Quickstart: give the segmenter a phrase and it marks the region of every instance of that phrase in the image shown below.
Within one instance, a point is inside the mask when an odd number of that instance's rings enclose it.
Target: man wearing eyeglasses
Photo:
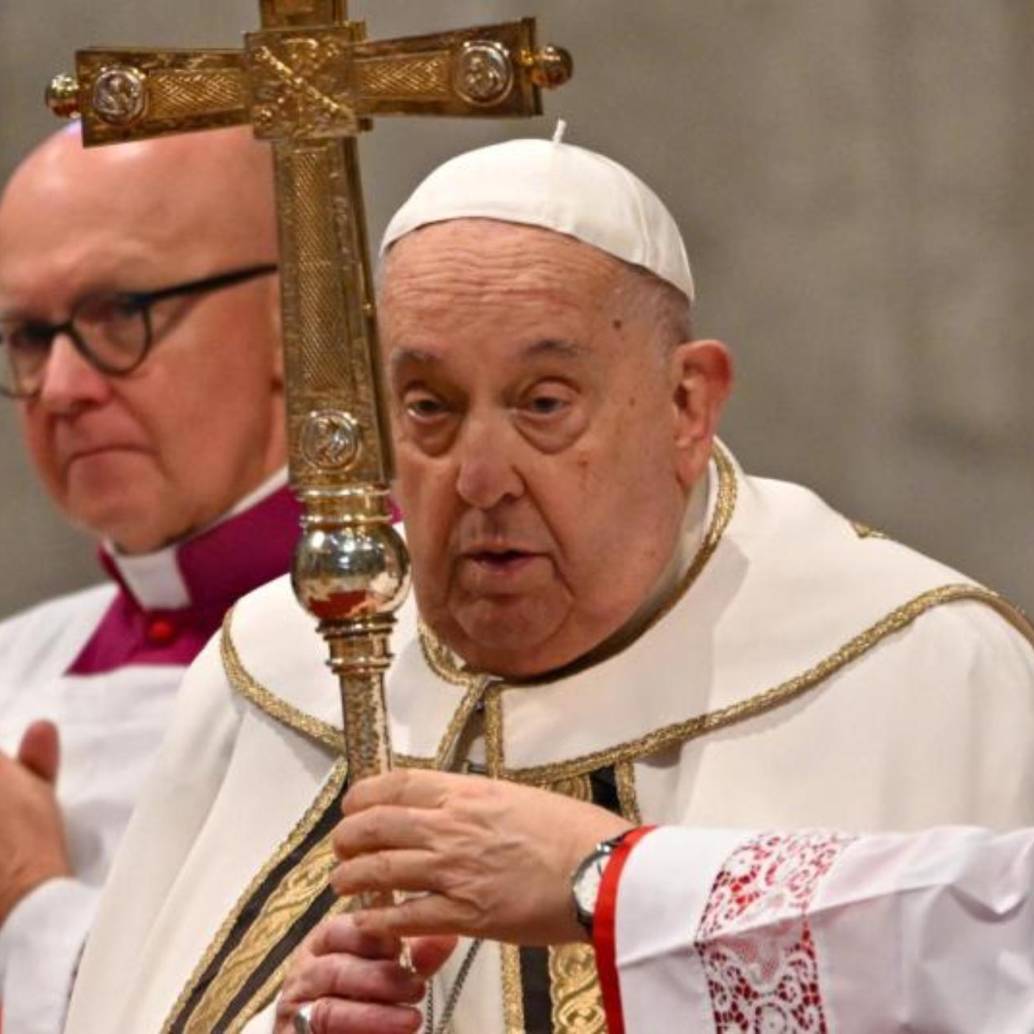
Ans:
[[[28,452],[48,494],[70,522],[98,536],[109,584],[45,603],[0,625],[0,982],[4,1034],[59,1031],[78,956],[109,862],[168,719],[179,677],[238,596],[286,570],[297,529],[297,509],[285,486],[281,367],[277,315],[276,240],[268,156],[246,133],[229,132],[86,152],[71,132],[52,137],[24,162],[0,199],[0,391],[17,410]]]

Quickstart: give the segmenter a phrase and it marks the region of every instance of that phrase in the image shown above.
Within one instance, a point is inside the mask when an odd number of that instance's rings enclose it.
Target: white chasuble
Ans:
[[[517,685],[470,674],[420,626],[412,603],[401,614],[388,690],[393,742],[401,765],[465,767],[467,760],[483,763],[488,773],[595,800],[640,822],[691,827],[839,827],[902,831],[953,822],[998,827],[1034,825],[1034,635],[1024,618],[998,597],[944,566],[856,526],[800,486],[746,477],[721,449],[712,465],[703,542],[678,588],[645,628],[556,676]],[[120,852],[75,988],[67,1034],[113,1030],[270,1032],[275,996],[288,954],[311,923],[335,904],[325,882],[333,862],[326,840],[346,778],[336,754],[341,740],[337,685],[324,664],[324,648],[283,579],[245,598],[187,676],[170,739]],[[453,1034],[590,1033],[607,1030],[590,947],[525,950],[484,943],[466,969]],[[439,1009],[454,987],[469,947],[463,943],[434,986]],[[466,722],[477,722],[476,758],[450,756]]]

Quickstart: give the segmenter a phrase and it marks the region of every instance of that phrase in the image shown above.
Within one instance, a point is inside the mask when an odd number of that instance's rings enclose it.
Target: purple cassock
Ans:
[[[183,672],[220,625],[226,612],[240,596],[287,571],[299,528],[300,509],[280,473],[235,508],[227,517],[185,541],[149,555],[127,557],[102,548],[101,561],[110,578],[106,584],[51,600],[0,623],[0,750],[13,755],[28,723],[41,717],[55,721],[61,734],[61,768],[57,787],[75,876],[47,882],[22,899],[0,929],[0,991],[4,1034],[59,1034],[77,961],[98,903],[100,887],[168,723]]]

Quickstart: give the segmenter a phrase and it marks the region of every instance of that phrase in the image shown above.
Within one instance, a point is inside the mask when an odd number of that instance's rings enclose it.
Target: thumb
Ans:
[[[57,727],[51,721],[38,721],[31,724],[24,733],[18,751],[18,760],[23,766],[48,783],[55,785],[58,773],[60,757],[60,745]]]
[[[445,962],[455,949],[459,939],[455,936],[436,935],[417,937],[408,940],[413,967],[421,977],[429,977],[435,974]]]

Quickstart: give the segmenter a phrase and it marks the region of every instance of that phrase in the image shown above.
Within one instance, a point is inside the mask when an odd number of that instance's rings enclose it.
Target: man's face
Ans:
[[[113,541],[128,553],[156,549],[214,520],[283,462],[276,312],[276,276],[268,276],[212,293],[167,300],[153,307],[154,346],[142,366],[126,377],[109,377],[92,368],[64,336],[55,339],[39,397],[17,403],[28,451],[50,496],[73,522]],[[0,212],[0,313],[60,324],[83,297],[100,293],[153,290],[276,259],[259,232],[253,243],[219,232],[228,214],[217,215],[214,209],[233,204],[216,184],[211,199],[189,197],[175,181],[176,170],[137,155],[120,163],[111,159],[89,179],[75,179],[75,165],[92,159],[70,149],[64,159],[46,166],[34,182],[15,181]],[[205,193],[195,180],[193,193]]]
[[[682,420],[672,357],[656,340],[648,315],[637,311],[626,268],[602,252],[549,231],[483,220],[461,220],[427,227],[400,241],[389,256],[381,308],[385,358],[397,446],[398,490],[413,559],[415,588],[422,617],[475,668],[512,676],[533,675],[571,662],[617,630],[646,598],[672,554],[685,505],[687,472],[677,441]]]

